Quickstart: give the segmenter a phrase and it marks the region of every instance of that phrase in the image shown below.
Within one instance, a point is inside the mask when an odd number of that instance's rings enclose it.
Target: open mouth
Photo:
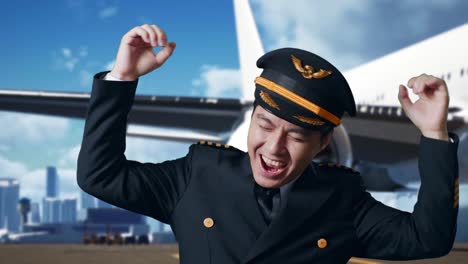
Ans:
[[[260,155],[261,164],[262,170],[264,175],[268,177],[273,177],[277,176],[285,170],[287,166],[287,163],[282,161],[273,160],[266,157],[262,155]]]

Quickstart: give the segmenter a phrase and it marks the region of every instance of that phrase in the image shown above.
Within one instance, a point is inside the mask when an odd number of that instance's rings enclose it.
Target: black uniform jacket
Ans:
[[[187,155],[179,159],[158,163],[142,163],[126,159],[124,155],[127,119],[134,98],[137,82],[113,82],[95,78],[78,160],[77,177],[79,186],[88,193],[113,205],[148,216],[171,225],[179,244],[181,263],[322,263],[346,263],[351,256],[390,259],[406,259],[425,258],[446,255],[450,250],[454,241],[458,208],[455,204],[458,172],[457,153],[458,137],[451,133],[456,143],[452,143],[421,137],[419,166],[422,184],[413,213],[396,210],[377,201],[364,189],[359,173],[336,165],[311,164],[294,184],[289,193],[285,207],[277,218],[267,227],[254,197],[254,183],[248,154],[237,149],[194,144],[190,147]]]

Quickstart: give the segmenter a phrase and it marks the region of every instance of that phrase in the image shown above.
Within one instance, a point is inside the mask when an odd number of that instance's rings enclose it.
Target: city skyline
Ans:
[[[26,216],[27,218],[26,223],[74,223],[78,221],[82,221],[87,217],[86,212],[88,208],[115,208],[115,207],[88,194],[82,190],[80,196],[72,197],[60,197],[60,188],[59,181],[60,177],[55,166],[46,166],[44,173],[44,181],[46,181],[46,186],[44,195],[40,201],[31,200],[28,196],[20,196],[21,184],[20,180],[13,178],[0,178],[0,229],[5,228],[11,231],[16,232],[21,231],[20,210],[19,206],[20,200],[27,200],[30,207]]]

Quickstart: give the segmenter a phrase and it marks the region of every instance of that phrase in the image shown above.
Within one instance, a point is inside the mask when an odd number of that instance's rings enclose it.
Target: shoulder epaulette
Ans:
[[[200,141],[199,140],[198,145],[201,145],[208,146],[216,148],[223,149],[237,150],[237,149],[227,144],[215,143],[216,142],[206,141]]]
[[[321,163],[317,166],[322,167],[336,168],[341,169],[353,172],[354,173],[359,173],[359,172],[353,169],[346,166],[340,165],[341,164],[329,163]]]

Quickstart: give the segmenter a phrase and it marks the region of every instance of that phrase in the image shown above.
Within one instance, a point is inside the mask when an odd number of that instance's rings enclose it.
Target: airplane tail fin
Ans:
[[[254,82],[255,77],[259,76],[262,70],[256,67],[256,60],[265,53],[260,39],[256,24],[248,0],[234,0],[234,6],[236,26],[237,39],[239,55],[240,67],[242,82],[241,81],[242,95],[242,99],[250,101],[254,101],[254,91],[255,87]]]

